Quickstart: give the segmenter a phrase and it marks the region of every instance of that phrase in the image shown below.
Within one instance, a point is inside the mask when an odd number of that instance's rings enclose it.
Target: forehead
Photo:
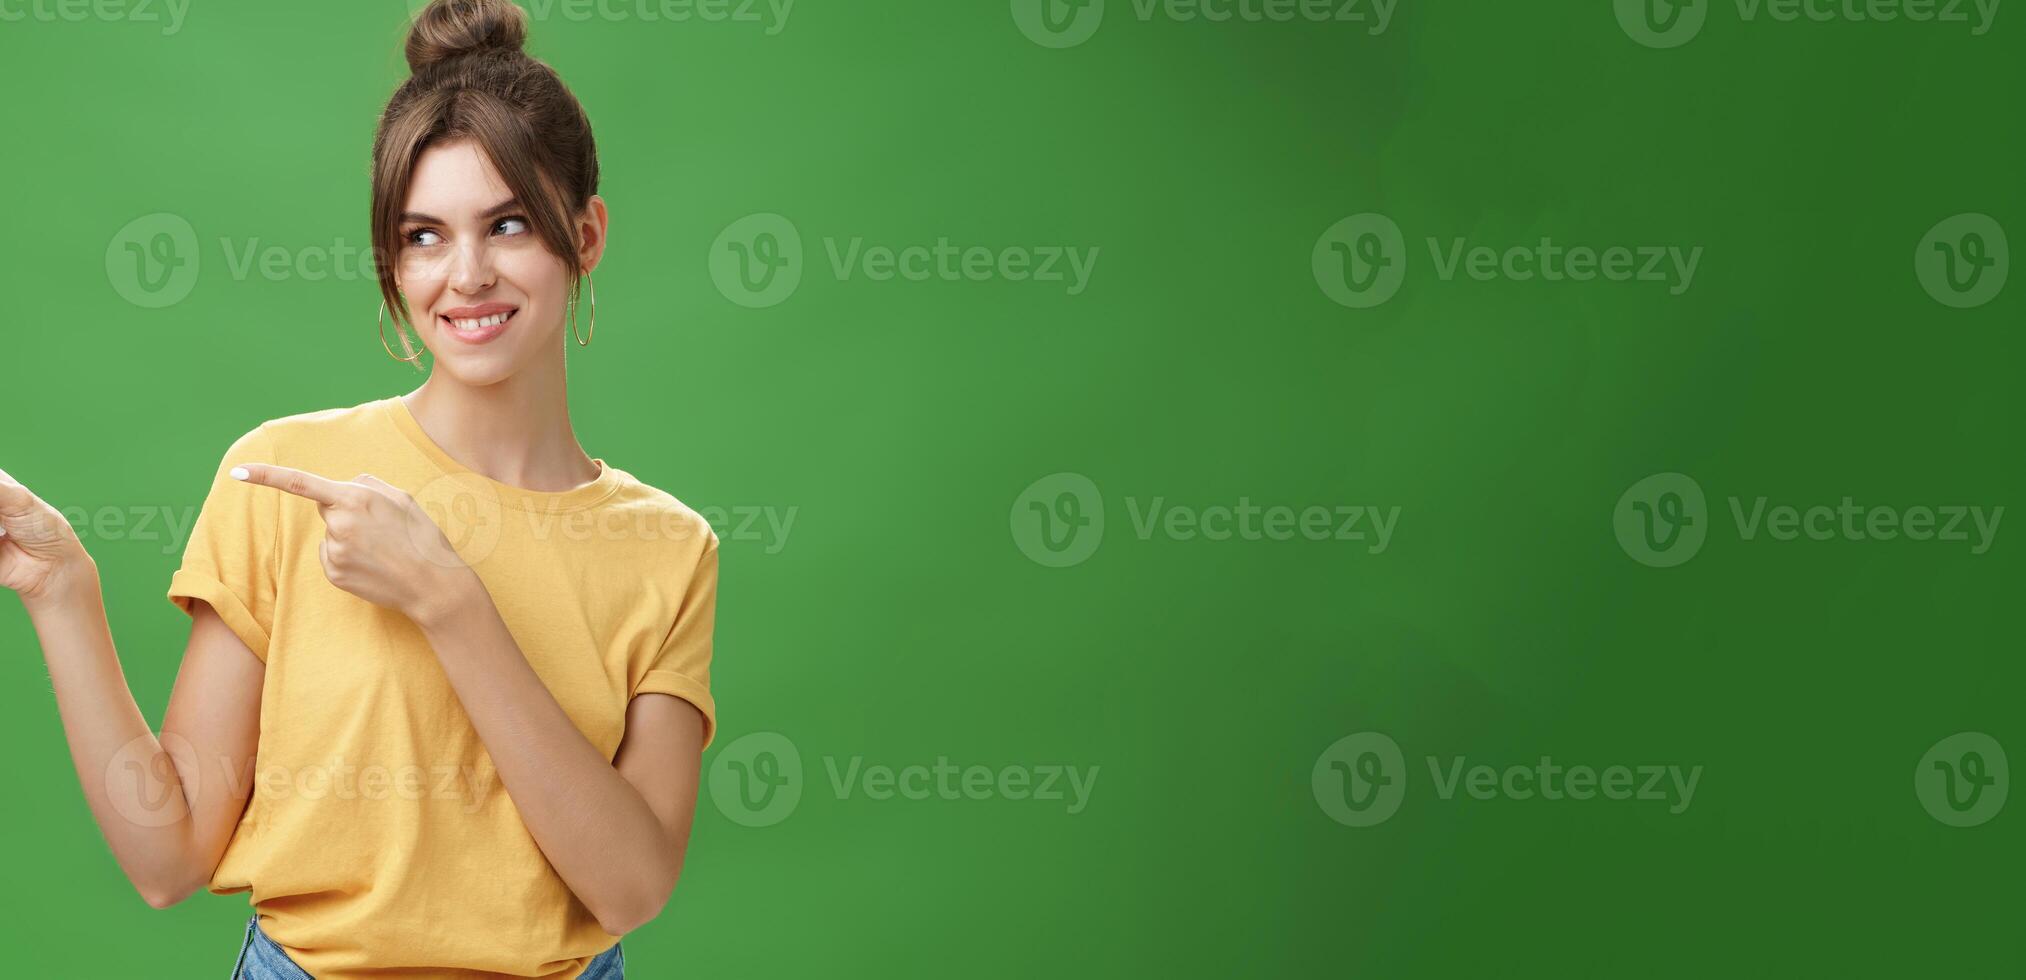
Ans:
[[[431,146],[418,157],[412,172],[404,211],[427,213],[442,217],[481,212],[509,198],[512,194],[488,157],[473,140],[460,140]]]

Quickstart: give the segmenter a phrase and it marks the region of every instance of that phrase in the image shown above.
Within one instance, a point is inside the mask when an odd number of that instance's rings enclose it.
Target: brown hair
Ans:
[[[569,298],[576,301],[581,277],[573,218],[597,191],[598,167],[590,123],[580,104],[552,68],[522,52],[528,28],[525,12],[508,0],[433,0],[415,17],[404,48],[411,75],[392,95],[378,124],[373,149],[371,192],[371,233],[381,294],[396,316],[396,332],[409,355],[416,352],[399,328],[404,321],[414,328],[399,294],[394,270],[403,249],[400,223],[416,159],[433,145],[470,138],[484,151],[526,213],[533,230],[547,249],[565,261]]]

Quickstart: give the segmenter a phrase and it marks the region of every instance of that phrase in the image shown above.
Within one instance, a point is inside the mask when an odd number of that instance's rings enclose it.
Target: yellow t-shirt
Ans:
[[[481,579],[525,657],[581,732],[611,761],[621,743],[627,706],[635,694],[660,691],[689,700],[706,718],[706,745],[716,729],[709,684],[718,542],[707,522],[677,499],[599,460],[595,481],[563,492],[536,492],[493,481],[460,465],[428,437],[399,396],[267,421],[234,441],[218,468],[167,596],[188,613],[203,598],[265,664],[256,759],[249,802],[207,887],[217,895],[249,890],[263,929],[318,980],[505,977],[572,978],[614,942],[551,867],[519,814],[434,653],[412,620],[331,585],[320,562],[323,519],[311,500],[230,478],[228,470],[243,461],[275,463],[343,481],[368,472],[414,495]]]

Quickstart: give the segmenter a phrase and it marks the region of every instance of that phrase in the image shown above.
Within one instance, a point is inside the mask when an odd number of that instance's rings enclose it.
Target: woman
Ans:
[[[167,596],[192,617],[192,633],[158,740],[127,690],[107,626],[96,564],[55,509],[0,472],[0,583],[22,596],[47,660],[70,748],[91,808],[123,870],[152,907],[170,907],[203,885],[216,894],[250,890],[253,908],[234,977],[621,977],[620,936],[655,917],[679,877],[698,790],[699,757],[716,728],[709,683],[718,540],[694,510],[580,449],[567,416],[565,350],[596,332],[589,280],[607,241],[592,135],[582,108],[550,68],[524,55],[525,15],[506,0],[437,0],[420,13],[406,43],[412,75],[389,100],[373,148],[372,226],[386,308],[411,362],[420,357],[401,328],[406,322],[434,359],[426,381],[405,395],[267,421],[237,439],[221,463]]]

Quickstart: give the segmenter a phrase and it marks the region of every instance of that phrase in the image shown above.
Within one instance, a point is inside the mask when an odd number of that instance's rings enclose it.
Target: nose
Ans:
[[[491,262],[490,248],[482,238],[476,241],[468,240],[453,246],[447,280],[448,287],[462,294],[475,295],[491,287],[495,278]]]

